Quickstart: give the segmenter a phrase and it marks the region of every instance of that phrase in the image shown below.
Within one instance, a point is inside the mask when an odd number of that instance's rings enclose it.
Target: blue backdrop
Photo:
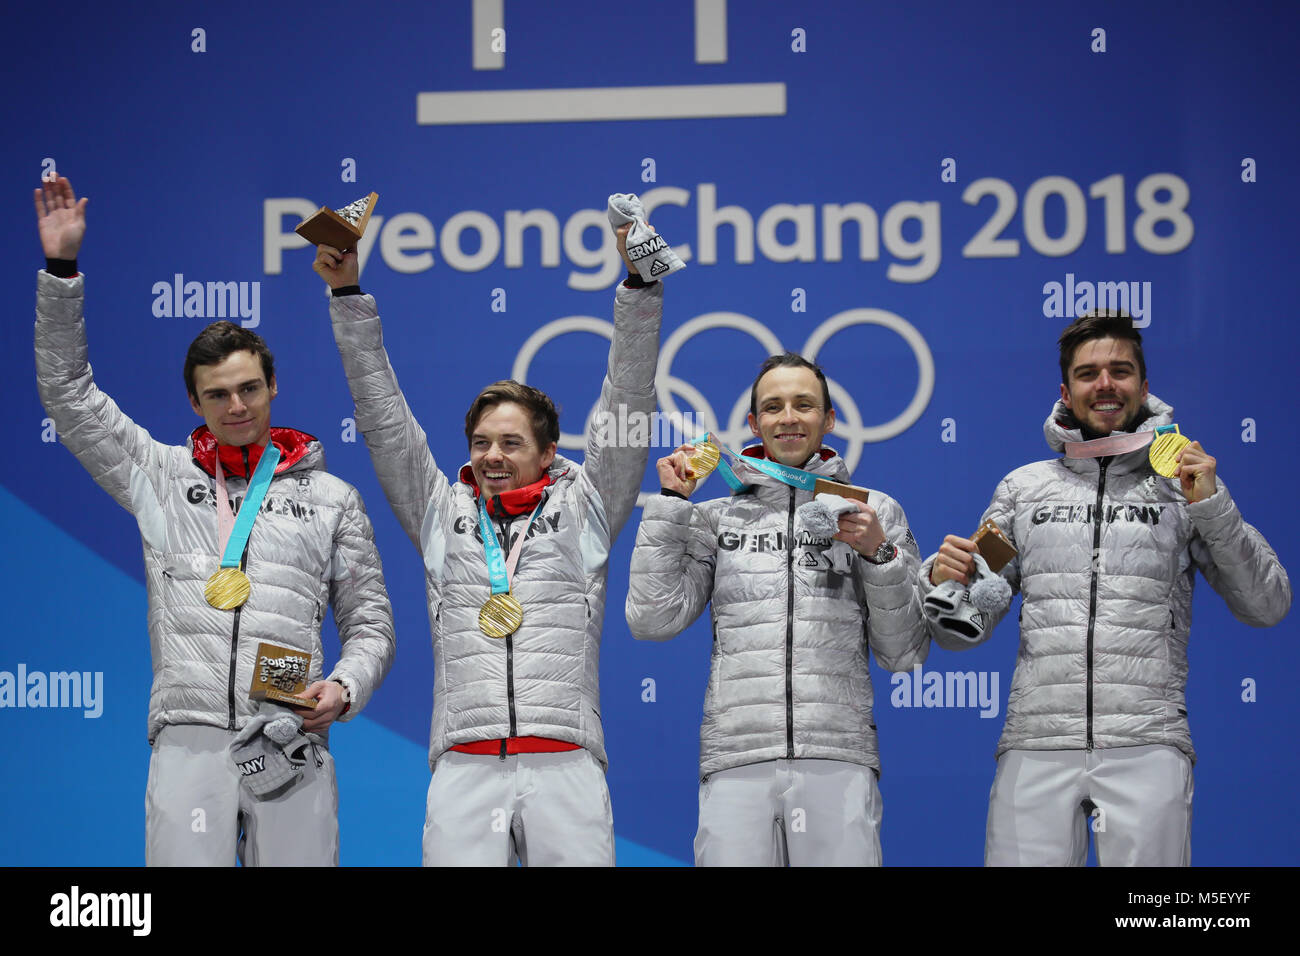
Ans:
[[[925,553],[951,531],[969,534],[1003,474],[1048,454],[1040,429],[1058,390],[1055,337],[1075,311],[1122,295],[1144,326],[1151,388],[1213,456],[1242,509],[1294,571],[1299,527],[1287,489],[1298,465],[1285,398],[1298,340],[1290,321],[1297,214],[1295,8],[1204,3],[898,4],[666,1],[650,7],[577,0],[497,3],[315,3],[63,4],[56,18],[35,4],[9,15],[2,180],[11,196],[0,247],[13,300],[3,356],[7,465],[0,477],[8,600],[0,670],[103,673],[94,708],[0,709],[0,863],[141,864],[149,665],[139,538],[133,519],[99,490],[53,435],[34,389],[30,328],[34,272],[42,264],[29,199],[42,174],[54,168],[91,199],[83,255],[91,352],[98,383],[158,439],[180,443],[196,424],[180,380],[185,346],[217,313],[207,283],[238,283],[237,318],[266,336],[279,365],[274,420],[320,436],[332,470],[357,486],[370,507],[398,621],[395,669],[362,717],[332,735],[341,777],[344,864],[418,863],[433,669],[419,560],[389,511],[349,419],[353,410],[329,328],[325,292],[292,228],[304,213],[378,191],[361,282],[378,300],[398,375],[444,469],[464,462],[463,411],[483,383],[515,374],[549,391],[563,407],[563,431],[579,434],[599,389],[607,340],[554,321],[581,315],[608,322],[621,267],[603,218],[607,193],[636,190],[657,206],[650,220],[689,263],[667,282],[659,401],[729,431],[756,366],[772,345],[820,350],[843,424],[831,441],[849,457],[856,479],[898,497]],[[1237,623],[1203,581],[1196,592],[1188,702],[1198,755],[1193,843],[1195,864],[1294,864],[1300,860],[1294,740],[1295,616],[1265,633]],[[711,641],[704,622],[664,646],[634,643],[621,616],[636,515],[613,550],[601,677],[620,863],[688,862],[696,819],[698,732]],[[1018,640],[1013,613],[988,645],[960,656],[933,650],[926,671],[975,672],[996,697],[985,707],[905,708],[886,671],[874,670],[883,771],[887,864],[979,864],[993,760]],[[715,477],[698,494],[726,493]]]

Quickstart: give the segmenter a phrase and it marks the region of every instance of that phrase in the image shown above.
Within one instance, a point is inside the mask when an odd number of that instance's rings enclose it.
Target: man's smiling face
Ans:
[[[194,374],[195,395],[189,396],[193,410],[203,417],[208,427],[221,445],[239,446],[252,444],[265,445],[269,439],[271,402],[277,393],[274,375],[267,383],[260,358],[251,351],[233,351],[216,364],[195,366]]]
[[[527,411],[515,402],[502,402],[486,409],[475,423],[470,441],[471,469],[481,492],[488,497],[528,485],[540,479],[555,458],[556,446],[554,442],[543,448],[538,446]]]
[[[823,389],[816,375],[810,368],[779,366],[765,373],[758,383],[755,397],[757,414],[750,414],[748,421],[754,435],[762,439],[768,458],[793,467],[801,467],[820,449],[824,435],[833,429],[835,418],[834,411],[823,406]]]
[[[1139,381],[1139,368],[1133,344],[1126,340],[1105,337],[1086,341],[1077,347],[1069,366],[1068,382],[1061,385],[1061,399],[1081,424],[1104,437],[1117,429],[1127,430],[1148,397],[1148,383],[1144,380]]]

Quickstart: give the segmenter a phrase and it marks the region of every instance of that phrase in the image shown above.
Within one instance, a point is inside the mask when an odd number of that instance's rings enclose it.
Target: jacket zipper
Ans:
[[[789,493],[789,506],[786,542],[787,558],[787,585],[786,648],[785,664],[786,722],[787,759],[794,759],[793,687],[792,682],[794,576],[793,567],[794,556],[793,551],[795,505],[796,489],[791,485]]]
[[[235,686],[240,617],[243,605],[234,609],[231,641],[228,686],[228,705],[229,711],[228,730],[236,730],[235,699]],[[249,472],[249,460],[247,446],[243,446],[242,451],[246,485],[244,500],[246,504]],[[246,571],[249,542],[246,542],[240,563],[240,571]]]
[[[230,655],[228,691],[228,701],[229,711],[228,730],[236,730],[235,705],[235,685],[240,618],[242,605],[234,609]],[[241,560],[241,570],[246,569],[247,551],[247,545]]]
[[[513,633],[505,637],[506,646],[508,721],[508,737],[501,740],[499,757],[503,762],[507,756],[508,739],[517,737],[517,722],[513,676]],[[503,521],[498,520],[499,535],[500,543],[503,549],[509,550],[509,537],[507,525]],[[544,490],[540,505],[543,509],[550,493]],[[512,526],[515,520],[512,516],[510,524]],[[527,534],[527,527],[520,534]]]
[[[1102,527],[1103,505],[1106,472],[1110,458],[1101,458],[1099,465],[1099,476],[1093,521],[1094,529],[1091,565],[1090,600],[1086,647],[1086,751],[1091,752],[1094,748],[1093,729],[1093,700],[1094,636],[1099,578],[1100,540]]]
[[[517,729],[513,675],[513,633],[505,637],[506,645],[508,720],[508,738],[516,737]],[[509,536],[507,527],[503,522],[499,522],[501,546],[508,550]],[[504,760],[506,756],[506,742],[504,738],[501,745],[500,759]]]

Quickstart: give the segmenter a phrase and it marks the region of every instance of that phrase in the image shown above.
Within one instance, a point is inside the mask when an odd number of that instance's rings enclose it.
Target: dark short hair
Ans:
[[[467,411],[465,419],[465,432],[468,443],[472,443],[473,431],[483,414],[491,408],[503,403],[515,403],[524,408],[529,416],[534,438],[540,448],[544,448],[552,443],[558,443],[560,435],[557,409],[552,400],[540,390],[513,380],[504,380],[493,383],[482,390]]]
[[[762,377],[770,371],[779,367],[807,368],[814,373],[821,385],[823,394],[823,412],[833,410],[826,377],[819,365],[806,359],[794,352],[787,351],[781,354],[771,356],[763,362],[751,387],[750,413],[757,416],[757,389]]]
[[[265,381],[268,387],[274,375],[274,358],[260,335],[227,320],[222,320],[209,324],[191,343],[186,355],[183,373],[188,394],[198,400],[195,384],[195,369],[199,366],[216,365],[233,353],[239,351],[250,351],[260,359]]]
[[[1079,346],[1088,341],[1103,338],[1131,341],[1137,362],[1140,381],[1147,381],[1147,376],[1141,334],[1133,325],[1131,316],[1120,310],[1095,310],[1078,318],[1061,332],[1059,340],[1062,383],[1068,386],[1070,365]]]

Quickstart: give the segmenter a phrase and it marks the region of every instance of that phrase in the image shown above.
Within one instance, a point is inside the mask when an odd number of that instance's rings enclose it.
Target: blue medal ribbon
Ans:
[[[246,545],[281,456],[280,451],[273,442],[268,442],[254,471],[229,538],[220,564],[220,568],[238,568]]]
[[[483,541],[488,570],[492,595],[510,592],[510,583],[504,556],[486,507],[485,496],[480,492],[478,499],[479,521],[480,533]],[[526,536],[534,520],[539,513],[545,500],[545,496],[534,509],[522,534]]]
[[[766,459],[752,458],[736,454],[711,433],[706,433],[691,443],[697,445],[708,441],[717,446],[724,457],[719,460],[717,469],[729,486],[736,492],[748,487],[738,477],[729,463],[728,458],[744,464],[793,487],[809,491],[815,491],[816,481],[825,479],[823,476]]]

